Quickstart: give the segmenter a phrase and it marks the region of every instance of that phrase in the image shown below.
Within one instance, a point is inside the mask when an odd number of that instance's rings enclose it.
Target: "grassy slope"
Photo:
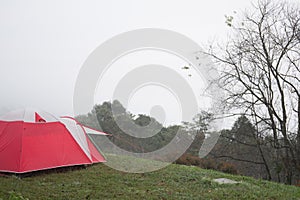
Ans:
[[[236,176],[221,173],[214,171],[201,169],[196,167],[192,167],[179,165],[171,165],[161,170],[154,172],[142,174],[133,174],[116,171],[102,164],[97,164],[85,169],[77,170],[60,173],[41,174],[34,176],[20,179],[14,176],[4,177],[0,177],[0,199],[6,199],[14,197],[18,199],[26,198],[31,199],[124,199],[219,199],[300,199],[300,188],[292,186],[288,186],[265,181],[256,180],[248,177]],[[242,182],[235,185],[221,185],[212,181],[213,178],[219,178],[224,177]]]

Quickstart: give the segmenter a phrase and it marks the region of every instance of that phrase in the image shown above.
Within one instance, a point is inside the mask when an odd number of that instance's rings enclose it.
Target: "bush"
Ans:
[[[235,165],[234,165],[230,163],[225,162],[221,162],[218,166],[218,170],[223,172],[226,173],[234,174],[238,174],[238,170],[236,169]]]
[[[188,154],[183,154],[182,156],[178,158],[175,162],[177,164],[187,165],[190,166],[190,165],[199,166],[201,162],[201,159],[199,157]]]
[[[202,159],[196,156],[194,156],[190,154],[185,153],[174,162],[177,164],[191,166],[191,165],[200,167],[204,169],[210,169],[225,172],[223,173],[238,174],[238,172],[235,166],[235,165],[232,164],[227,162],[222,162],[209,158],[204,158]]]
[[[201,168],[208,169],[217,170],[217,161],[216,161],[212,159],[202,159],[200,166]]]

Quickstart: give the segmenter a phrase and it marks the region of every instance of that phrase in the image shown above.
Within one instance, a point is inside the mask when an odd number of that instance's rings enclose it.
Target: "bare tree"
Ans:
[[[252,11],[247,11],[243,16],[239,23],[235,23],[235,17],[227,17],[227,24],[232,28],[233,34],[226,45],[211,48],[208,53],[214,58],[221,70],[222,77],[218,80],[218,85],[226,91],[227,96],[224,102],[227,109],[241,111],[247,115],[252,116],[258,131],[259,138],[271,138],[270,143],[275,153],[273,160],[276,164],[282,167],[281,173],[284,173],[286,183],[291,184],[293,176],[295,179],[300,173],[300,81],[300,12],[299,5],[293,5],[287,2],[281,3],[277,3],[262,0],[253,6]]]

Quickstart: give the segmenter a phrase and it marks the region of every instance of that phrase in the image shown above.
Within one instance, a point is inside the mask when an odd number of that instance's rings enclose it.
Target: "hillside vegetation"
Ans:
[[[48,171],[45,173],[38,172],[22,178],[12,175],[4,176],[0,177],[0,199],[74,199],[174,199],[291,199],[300,199],[300,188],[251,178],[226,174],[210,170],[206,170],[192,166],[186,166],[173,164],[161,170],[149,173],[133,174],[117,171],[108,167],[103,164],[96,164],[85,168],[73,170],[69,169],[62,172],[55,170]],[[218,184],[212,180],[216,178],[227,178],[240,182],[237,184]],[[121,164],[123,158],[119,158]],[[141,162],[149,162],[142,159]]]

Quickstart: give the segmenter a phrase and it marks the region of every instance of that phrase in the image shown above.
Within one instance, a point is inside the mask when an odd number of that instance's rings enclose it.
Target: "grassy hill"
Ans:
[[[206,170],[191,166],[177,165],[173,164],[161,170],[149,173],[141,174],[133,174],[121,172],[110,168],[103,164],[96,164],[84,169],[71,170],[57,173],[53,171],[46,173],[37,173],[32,176],[23,178],[19,178],[13,175],[0,177],[0,199],[44,199],[42,200],[51,199],[190,199],[242,199],[300,199],[300,188],[276,183],[253,179],[248,177],[236,176],[222,173],[210,170]],[[234,180],[241,182],[233,185],[219,184],[213,181],[214,178],[228,178]]]

